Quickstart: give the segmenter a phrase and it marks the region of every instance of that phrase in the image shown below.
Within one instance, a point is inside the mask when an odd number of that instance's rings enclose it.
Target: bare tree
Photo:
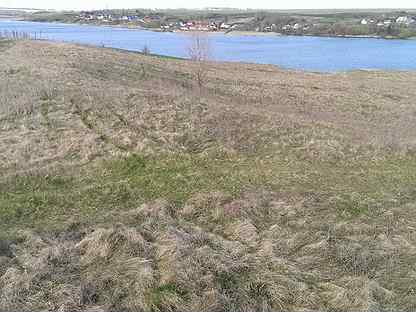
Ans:
[[[195,81],[197,82],[199,93],[198,99],[188,106],[189,122],[189,135],[188,139],[194,142],[198,142],[198,129],[202,123],[203,116],[206,109],[206,105],[203,100],[202,94],[204,86],[207,82],[209,67],[208,61],[211,59],[211,46],[208,34],[201,32],[191,32],[189,39],[189,43],[187,47],[187,51],[189,59],[194,62],[193,71]]]
[[[144,47],[143,47],[141,52],[143,53],[141,54],[148,55],[150,54],[150,49],[148,45],[144,45]]]
[[[204,85],[207,79],[208,67],[207,63],[211,58],[211,45],[208,34],[201,32],[194,32],[190,34],[190,42],[188,48],[188,55],[191,60],[197,63],[195,71],[195,78],[198,84],[200,91],[201,92]]]

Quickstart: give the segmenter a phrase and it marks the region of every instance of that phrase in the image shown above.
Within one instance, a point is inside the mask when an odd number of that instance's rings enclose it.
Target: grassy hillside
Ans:
[[[195,62],[74,45],[32,41],[1,42],[0,49],[0,311],[355,311],[412,311],[416,309],[416,218],[414,213],[416,198],[416,140],[415,73],[395,72],[361,72],[322,74],[285,71],[266,65]],[[202,67],[204,73],[201,85],[196,82]]]

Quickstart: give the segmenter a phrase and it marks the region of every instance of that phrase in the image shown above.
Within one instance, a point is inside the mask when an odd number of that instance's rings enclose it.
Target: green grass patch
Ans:
[[[180,207],[189,198],[196,193],[223,190],[232,194],[238,194],[245,186],[256,183],[264,184],[260,176],[250,172],[250,163],[242,160],[238,162],[231,158],[213,159],[208,156],[194,155],[166,155],[155,157],[148,157],[133,155],[125,159],[106,162],[98,169],[91,170],[86,174],[73,177],[57,176],[30,176],[18,177],[2,182],[0,186],[3,191],[0,195],[0,227],[5,228],[21,227],[54,228],[71,218],[79,219],[88,223],[92,223],[105,220],[105,215],[110,211],[134,209],[143,202],[160,198],[165,198]]]
[[[169,284],[164,284],[152,290],[149,297],[152,308],[152,311],[162,311],[166,309],[169,304],[170,298],[178,298],[185,299],[187,295],[187,292],[180,289],[176,284],[172,283],[167,283]]]
[[[382,209],[404,204],[416,200],[416,158],[412,156],[398,158],[394,157],[371,161],[343,162],[337,164],[316,161],[310,162],[279,156],[268,158],[230,156],[225,154],[197,155],[177,154],[152,156],[133,155],[128,158],[104,162],[100,167],[72,177],[53,175],[43,176],[37,175],[17,177],[0,183],[0,228],[11,230],[23,227],[49,229],[58,228],[69,220],[90,224],[105,222],[109,212],[123,211],[137,208],[142,203],[160,198],[166,199],[180,208],[192,195],[214,191],[222,191],[238,198],[244,190],[265,188],[290,195],[314,198],[314,205],[332,210],[342,217],[353,217],[365,214],[376,213]]]

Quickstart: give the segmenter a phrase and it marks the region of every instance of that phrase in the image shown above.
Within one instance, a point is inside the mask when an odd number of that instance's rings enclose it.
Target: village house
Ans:
[[[217,31],[218,29],[218,25],[214,22],[210,22],[209,26],[209,30],[212,31]]]
[[[210,30],[209,25],[208,23],[204,22],[199,22],[198,24],[197,22],[196,29],[196,30],[201,31],[208,31]]]
[[[298,23],[296,23],[293,27],[294,30],[297,30],[301,28],[301,25]]]
[[[81,12],[79,16],[80,19],[85,20],[91,20],[95,19],[95,16],[93,12]]]
[[[232,25],[227,23],[222,23],[220,27],[221,29],[225,29],[226,30],[231,29]]]
[[[396,19],[396,23],[399,24],[409,25],[415,23],[415,19],[413,17],[405,16],[401,16]]]
[[[263,29],[264,32],[272,32],[277,30],[277,25],[275,24],[271,24],[273,25],[265,26]],[[257,30],[260,31],[260,30],[261,29]]]
[[[144,23],[146,23],[159,22],[161,19],[161,17],[157,15],[148,15],[150,16],[145,16],[143,19]]]
[[[366,25],[375,24],[376,22],[376,20],[372,19],[365,18],[361,20],[360,23],[362,25]]]

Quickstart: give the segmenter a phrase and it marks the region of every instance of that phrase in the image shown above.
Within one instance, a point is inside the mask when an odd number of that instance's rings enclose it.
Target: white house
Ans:
[[[400,24],[404,24],[408,25],[415,22],[415,21],[412,17],[406,16],[401,16],[396,19],[396,23]]]
[[[222,23],[220,27],[222,29],[229,29],[233,26],[232,25],[224,23]]]

